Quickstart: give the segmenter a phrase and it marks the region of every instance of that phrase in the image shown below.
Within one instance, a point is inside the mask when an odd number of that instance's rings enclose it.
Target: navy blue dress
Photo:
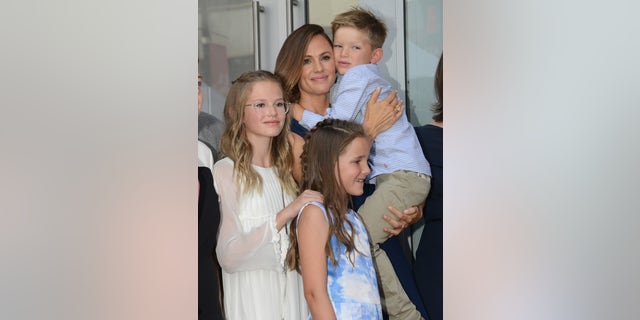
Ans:
[[[292,118],[291,117],[290,130],[298,135],[303,138],[305,138],[305,137],[309,131],[304,127],[296,120]]]
[[[424,210],[424,227],[416,253],[416,257],[414,265],[414,276],[428,314],[431,320],[443,320],[443,297],[442,293],[443,287],[443,213],[443,129],[432,124],[414,128],[425,156],[431,167],[432,176],[430,192],[427,197]]]

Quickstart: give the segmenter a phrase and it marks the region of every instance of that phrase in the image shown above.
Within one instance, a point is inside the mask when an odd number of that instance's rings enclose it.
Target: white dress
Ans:
[[[228,320],[307,319],[309,311],[304,297],[301,276],[295,271],[285,271],[284,261],[289,244],[288,225],[276,231],[275,215],[294,199],[284,192],[274,169],[252,166],[263,179],[262,195],[254,192],[248,194],[240,193],[236,186],[232,160],[227,157],[215,163],[213,172],[215,187],[220,199],[221,219],[216,252],[222,271],[225,312]]]

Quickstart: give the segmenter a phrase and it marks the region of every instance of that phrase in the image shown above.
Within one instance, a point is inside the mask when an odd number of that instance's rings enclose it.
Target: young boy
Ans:
[[[372,182],[375,177],[376,190],[357,211],[363,218],[373,244],[374,257],[378,266],[385,298],[384,305],[392,319],[420,319],[419,313],[415,310],[404,291],[398,294],[396,288],[385,290],[387,280],[394,282],[397,278],[392,267],[388,269],[388,263],[378,262],[389,258],[378,246],[389,237],[383,230],[385,222],[382,217],[386,214],[387,206],[391,205],[401,210],[421,203],[425,200],[430,188],[430,167],[424,156],[412,125],[408,121],[405,114],[392,125],[392,127],[377,136],[372,145],[369,160],[371,172],[367,179]],[[390,83],[380,76],[376,63],[380,61],[383,53],[382,46],[386,37],[386,26],[369,11],[355,8],[335,17],[332,23],[334,54],[338,76],[337,83],[332,87],[331,98],[332,107],[328,109],[325,116],[318,115],[307,110],[303,112],[301,124],[308,127],[312,127],[324,118],[334,118],[348,120],[363,124],[366,105],[373,91],[379,87],[383,88],[380,97],[386,97],[392,90]],[[391,309],[401,309],[401,314],[392,315]]]

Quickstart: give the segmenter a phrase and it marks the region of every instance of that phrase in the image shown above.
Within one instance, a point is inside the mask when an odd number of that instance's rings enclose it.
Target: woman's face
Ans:
[[[310,94],[321,95],[329,93],[331,87],[335,81],[335,64],[333,54],[333,49],[330,43],[321,35],[316,35],[311,40],[306,50],[302,70],[301,77],[299,84],[301,95]]]

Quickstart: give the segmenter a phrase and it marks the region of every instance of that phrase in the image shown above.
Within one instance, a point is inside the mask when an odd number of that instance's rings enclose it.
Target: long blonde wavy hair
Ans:
[[[247,138],[245,125],[243,123],[245,112],[245,105],[255,83],[263,81],[271,81],[277,83],[282,91],[282,83],[279,77],[268,71],[259,70],[243,73],[233,82],[226,99],[224,109],[225,129],[221,138],[221,151],[222,157],[228,157],[234,161],[234,169],[238,185],[242,187],[242,192],[248,192],[254,190],[261,193],[263,181],[258,173],[252,168],[253,147]],[[289,133],[290,113],[285,116],[284,127],[278,135],[272,138],[270,154],[273,166],[285,192],[293,197],[297,194],[297,185],[292,175],[293,159],[291,147],[287,138]]]

